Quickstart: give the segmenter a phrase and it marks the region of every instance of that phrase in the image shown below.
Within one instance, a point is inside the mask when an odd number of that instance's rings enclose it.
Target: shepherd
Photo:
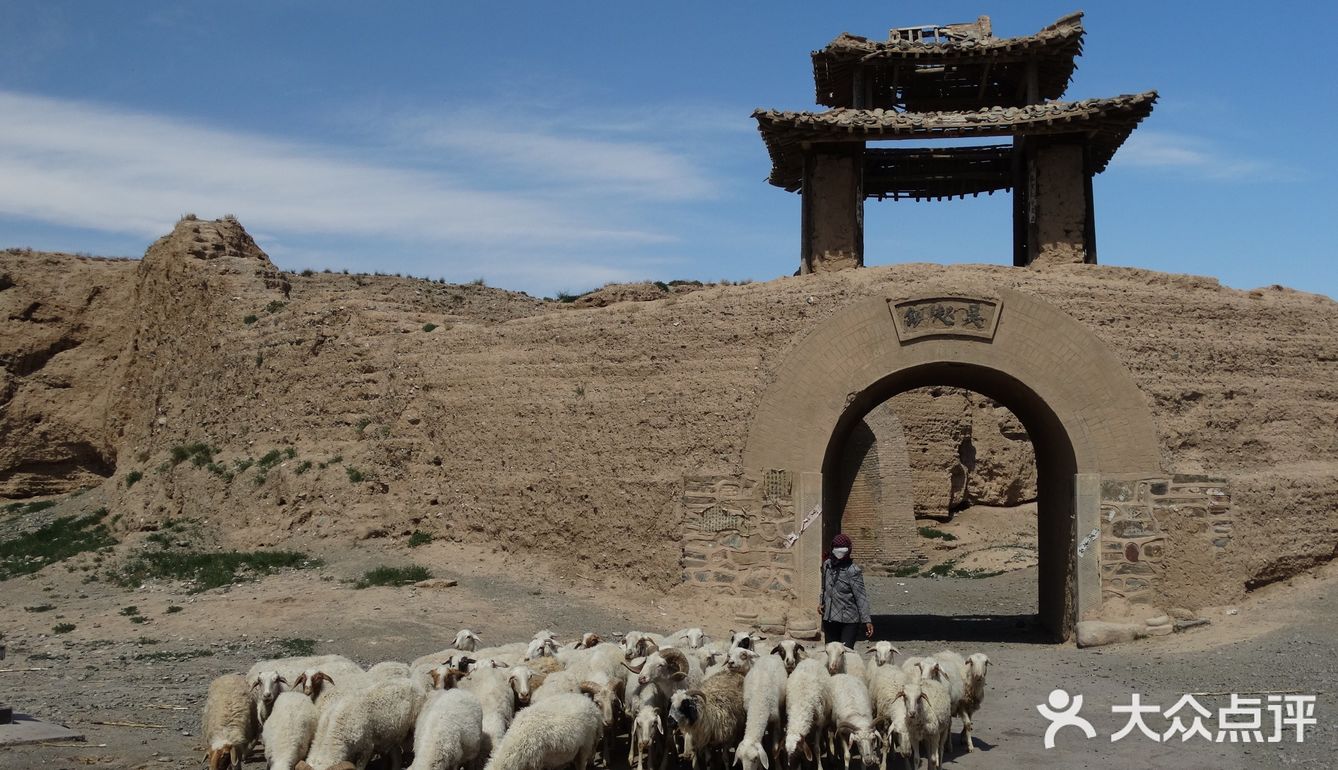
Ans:
[[[861,568],[852,561],[852,540],[847,534],[841,533],[832,538],[830,554],[822,564],[822,590],[819,600],[819,612],[822,619],[824,642],[840,641],[853,650],[861,623],[865,639],[872,639],[874,633],[867,593]]]

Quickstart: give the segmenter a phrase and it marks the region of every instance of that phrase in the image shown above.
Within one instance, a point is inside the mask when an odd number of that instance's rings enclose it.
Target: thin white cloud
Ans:
[[[503,239],[512,244],[646,244],[674,240],[651,226],[606,224],[604,208],[565,194],[563,189],[590,181],[573,165],[552,164],[548,188],[536,193],[519,184],[508,190],[459,174],[408,169],[320,146],[240,132],[220,130],[173,118],[78,102],[0,90],[0,213],[63,225],[147,236],[162,234],[185,210],[212,215],[235,213],[253,228],[284,234],[383,236],[447,245],[493,243]],[[663,156],[655,173],[666,179],[694,179]],[[588,158],[598,154],[595,143],[582,149]],[[678,183],[677,193],[693,190],[693,184]],[[453,159],[446,156],[438,164],[449,168]]]
[[[704,198],[712,194],[714,185],[687,159],[662,147],[643,142],[590,139],[538,130],[494,130],[467,124],[425,126],[414,138],[422,144],[459,153],[474,153],[481,160],[534,181],[579,184],[598,194],[628,194],[650,200],[683,200]]]
[[[1158,169],[1192,173],[1203,178],[1222,180],[1263,177],[1269,179],[1288,178],[1293,175],[1284,167],[1264,160],[1239,156],[1203,138],[1174,132],[1136,131],[1119,150],[1115,162],[1123,166]]]

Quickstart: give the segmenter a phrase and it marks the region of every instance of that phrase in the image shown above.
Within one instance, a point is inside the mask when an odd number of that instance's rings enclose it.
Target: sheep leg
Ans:
[[[961,736],[968,753],[974,751],[972,736],[973,726],[971,716],[968,712],[962,712],[963,726]]]

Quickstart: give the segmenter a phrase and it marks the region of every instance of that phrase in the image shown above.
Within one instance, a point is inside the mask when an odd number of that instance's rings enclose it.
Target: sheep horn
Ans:
[[[578,688],[581,693],[588,695],[597,695],[600,691],[599,685],[591,681],[583,681],[579,684]]]
[[[621,664],[630,671],[634,673],[640,674],[645,665],[645,661],[644,660],[635,667],[629,665],[625,661]]]

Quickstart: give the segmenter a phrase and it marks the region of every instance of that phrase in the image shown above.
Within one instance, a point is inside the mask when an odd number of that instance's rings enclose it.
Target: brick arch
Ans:
[[[1155,473],[1161,466],[1160,449],[1150,408],[1125,368],[1101,340],[1080,323],[1049,304],[1018,292],[1002,289],[984,301],[997,303],[990,330],[972,335],[956,335],[955,329],[918,337],[889,309],[954,294],[925,294],[923,300],[876,298],[852,304],[817,326],[789,351],[776,379],[767,390],[752,423],[744,454],[746,468],[790,470],[799,480],[797,501],[804,512],[831,495],[834,464],[854,424],[874,407],[899,392],[927,385],[959,386],[979,392],[1007,406],[1027,427],[1037,455],[1039,496],[1040,602],[1042,621],[1057,634],[1066,637],[1080,613],[1100,603],[1098,567],[1079,567],[1073,554],[1079,521],[1077,475]],[[836,524],[828,516],[822,527],[812,526],[797,543],[799,607],[815,605],[822,536]]]

